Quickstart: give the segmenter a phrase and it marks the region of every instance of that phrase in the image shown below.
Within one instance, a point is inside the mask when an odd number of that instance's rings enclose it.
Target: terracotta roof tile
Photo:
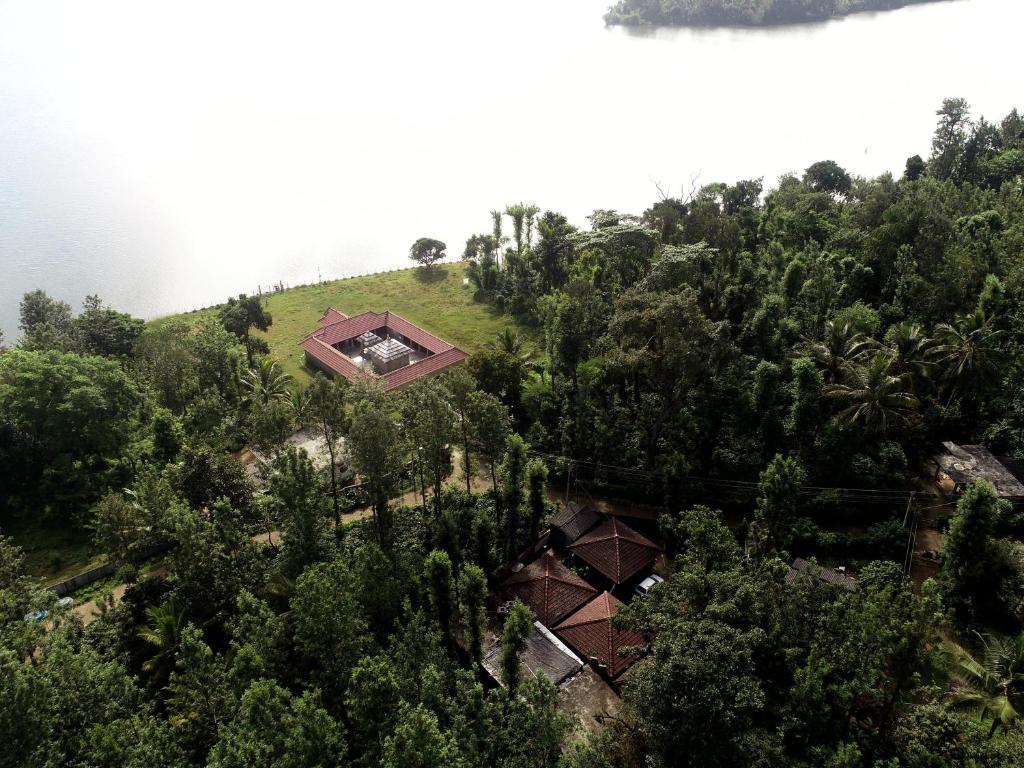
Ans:
[[[559,561],[550,550],[541,557],[504,581],[502,590],[508,600],[517,597],[534,610],[542,624],[551,626],[583,605],[596,594],[597,590]]]
[[[633,631],[616,629],[610,620],[622,608],[622,603],[606,591],[596,597],[585,606],[555,628],[556,634],[583,656],[594,659],[607,668],[610,677],[615,678],[633,663],[635,657],[618,655],[618,651],[625,647],[646,645],[643,636]]]
[[[347,315],[338,311],[332,307],[328,307],[318,322],[318,324],[321,328],[340,321],[348,319]]]
[[[466,359],[468,355],[460,349],[420,328],[389,311],[383,313],[367,312],[349,318],[330,307],[321,319],[318,327],[304,338],[300,345],[308,355],[320,365],[336,375],[341,375],[350,380],[360,376],[372,375],[363,370],[334,347],[339,344],[356,338],[365,333],[387,329],[403,336],[432,353],[428,357],[379,377],[387,390],[402,387],[421,377],[438,373]]]
[[[438,353],[405,367],[396,370],[382,376],[386,391],[402,387],[417,379],[440,372],[465,360],[468,356],[464,351],[454,347],[443,352]]]
[[[583,536],[569,547],[572,552],[615,583],[620,584],[628,580],[642,570],[649,567],[653,564],[660,547],[619,520],[614,517]]]

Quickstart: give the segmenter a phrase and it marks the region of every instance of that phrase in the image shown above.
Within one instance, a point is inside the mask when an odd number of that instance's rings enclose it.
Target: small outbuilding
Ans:
[[[785,584],[790,585],[796,583],[802,573],[806,572],[829,584],[840,586],[851,591],[856,590],[856,579],[841,569],[834,569],[820,566],[798,557],[793,561],[785,578]]]
[[[394,338],[389,338],[365,349],[365,355],[372,363],[375,373],[384,374],[409,366],[412,349]]]
[[[622,584],[641,572],[652,567],[661,548],[617,518],[613,517],[577,540],[569,548],[572,553],[601,573],[617,585]]]
[[[556,627],[554,632],[581,655],[603,667],[610,678],[614,679],[623,673],[634,661],[636,657],[619,655],[619,651],[628,647],[646,646],[646,642],[642,635],[633,631],[616,629],[611,620],[624,605],[607,591],[596,597],[589,603]]]
[[[534,621],[534,627],[520,660],[521,665],[529,675],[542,674],[557,686],[561,684],[577,673],[584,665],[583,661],[539,621]],[[483,667],[494,680],[504,686],[504,682],[501,666],[501,643],[498,639],[486,651],[481,662]]]
[[[502,597],[507,600],[518,598],[533,610],[543,624],[552,626],[585,604],[597,594],[597,590],[557,559],[552,551],[548,550],[539,558],[505,580],[501,588]]]
[[[953,482],[954,492],[958,494],[979,479],[991,483],[1000,497],[1018,501],[1024,501],[1024,484],[997,458],[984,445],[958,445],[952,442],[944,442],[945,453],[935,456],[936,472],[936,480],[942,480],[944,476]]]
[[[550,534],[549,545],[561,549],[568,547],[600,522],[600,517],[598,513],[589,507],[575,502],[570,502],[551,519],[549,526]]]
[[[366,331],[358,336],[355,341],[358,346],[364,355],[372,347],[385,341],[373,331]]]

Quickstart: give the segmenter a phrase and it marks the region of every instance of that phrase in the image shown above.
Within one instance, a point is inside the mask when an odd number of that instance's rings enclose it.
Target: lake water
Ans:
[[[908,154],[927,154],[936,110],[945,96],[964,96],[985,116],[999,119],[1013,106],[1024,106],[1019,42],[1024,6],[1019,0],[955,0],[806,26],[764,29],[634,31],[605,27],[600,17],[609,0],[522,0],[512,3],[453,0],[351,3],[334,0],[178,0],[172,3],[119,0],[0,0],[0,328],[15,336],[20,295],[37,286],[76,305],[90,292],[142,317],[202,306],[276,282],[295,284],[407,264],[408,246],[420,235],[441,238],[457,256],[468,235],[490,229],[489,210],[519,200],[562,211],[580,225],[596,206],[640,213],[663,191],[676,194],[696,183],[764,176],[767,182],[827,157],[862,175],[901,169]]]

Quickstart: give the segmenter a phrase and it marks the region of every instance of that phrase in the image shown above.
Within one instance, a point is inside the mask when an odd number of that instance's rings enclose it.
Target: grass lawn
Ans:
[[[47,585],[58,582],[106,562],[107,557],[95,549],[89,532],[77,531],[70,525],[60,527],[17,521],[4,531],[25,553],[27,574],[38,578]]]
[[[272,356],[279,361],[285,371],[303,383],[310,377],[304,366],[303,352],[297,345],[305,335],[316,328],[317,321],[329,305],[349,315],[370,311],[390,310],[471,354],[493,339],[506,326],[515,322],[489,305],[474,301],[472,286],[463,285],[464,267],[460,263],[435,265],[431,270],[411,269],[351,278],[294,288],[267,296],[266,305],[273,317],[273,324],[264,336],[270,346]],[[214,312],[208,309],[187,316],[194,317]]]

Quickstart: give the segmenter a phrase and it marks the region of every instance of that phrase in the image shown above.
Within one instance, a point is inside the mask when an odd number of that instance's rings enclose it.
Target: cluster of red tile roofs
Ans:
[[[519,598],[535,612],[542,623],[553,628],[556,634],[581,654],[597,661],[606,668],[610,678],[615,679],[633,663],[633,657],[618,655],[621,648],[645,645],[645,639],[637,632],[618,630],[613,626],[612,619],[623,604],[607,591],[601,594],[562,563],[551,549],[539,558],[505,580],[501,586],[504,599]],[[592,509],[575,505],[562,511],[552,521],[560,520],[570,529],[585,518],[582,530],[571,530],[577,539],[568,549],[616,584],[624,583],[653,564],[660,547],[615,517],[587,532],[600,518]]]
[[[419,378],[441,372],[466,359],[468,354],[388,310],[383,313],[369,312],[350,317],[332,308],[328,308],[318,323],[318,328],[306,336],[300,344],[306,354],[308,362],[333,376],[340,375],[350,380],[370,374],[335,347],[356,338],[368,331],[388,330],[397,333],[428,351],[430,355],[409,365],[379,376],[386,390],[392,390],[406,385]]]

